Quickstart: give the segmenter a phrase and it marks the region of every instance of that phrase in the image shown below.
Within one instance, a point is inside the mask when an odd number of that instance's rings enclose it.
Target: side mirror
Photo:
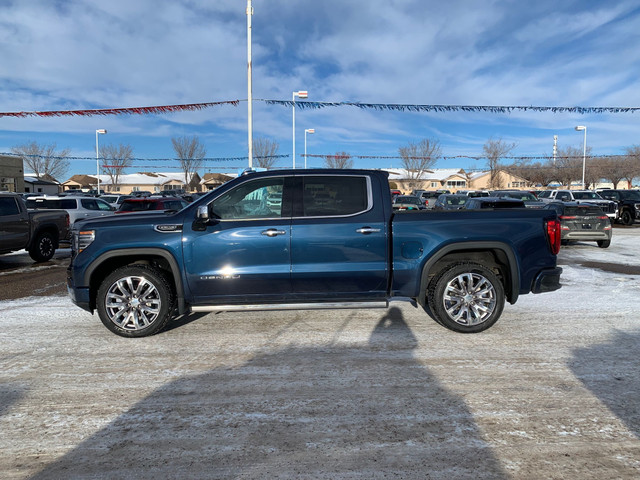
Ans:
[[[209,207],[206,205],[202,206],[198,206],[196,213],[196,217],[192,224],[193,231],[205,231],[207,226],[211,224],[209,211]]]
[[[209,219],[209,209],[207,205],[203,205],[205,206],[199,206],[196,213],[196,218],[201,221],[206,223]]]

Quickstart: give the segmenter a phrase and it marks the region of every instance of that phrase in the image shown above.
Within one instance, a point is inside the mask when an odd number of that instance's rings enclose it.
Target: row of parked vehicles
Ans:
[[[454,194],[448,191],[429,192],[422,190],[415,191],[410,195],[393,195],[393,209],[397,211],[442,210],[462,210],[520,208],[546,209],[555,210],[562,225],[562,239],[564,243],[577,240],[594,241],[602,248],[607,248],[611,244],[612,224],[618,222],[631,226],[640,216],[640,190],[621,190],[605,189],[597,191],[556,189],[537,192],[514,190],[476,191],[460,191]]]
[[[0,254],[26,249],[34,261],[41,262],[49,260],[62,243],[70,240],[71,229],[77,221],[125,213],[152,213],[162,211],[177,212],[189,204],[188,200],[177,196],[157,195],[106,195],[96,196],[85,193],[66,192],[53,196],[23,195],[15,193],[1,192],[0,197]]]

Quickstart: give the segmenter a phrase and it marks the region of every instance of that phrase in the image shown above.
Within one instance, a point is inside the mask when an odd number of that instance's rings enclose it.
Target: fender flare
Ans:
[[[470,242],[458,242],[446,245],[441,248],[424,263],[422,270],[420,284],[420,288],[418,300],[421,302],[426,298],[426,292],[428,285],[428,277],[433,268],[441,259],[450,254],[458,252],[471,250],[488,252],[498,250],[504,253],[508,262],[509,273],[510,277],[510,287],[509,303],[514,304],[517,300],[519,296],[520,286],[520,280],[519,261],[511,246],[505,243],[492,241],[480,242],[472,241]]]
[[[90,285],[91,278],[96,270],[106,262],[112,259],[122,257],[141,257],[156,256],[161,257],[166,260],[171,270],[172,276],[172,280],[176,289],[176,297],[179,314],[186,312],[186,306],[184,296],[184,287],[180,268],[176,259],[170,252],[161,248],[127,248],[125,249],[111,250],[100,255],[91,262],[84,271],[83,280],[83,285]]]

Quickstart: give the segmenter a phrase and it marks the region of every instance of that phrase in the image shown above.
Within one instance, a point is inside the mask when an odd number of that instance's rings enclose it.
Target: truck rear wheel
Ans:
[[[171,319],[175,298],[171,285],[161,271],[148,265],[138,264],[119,268],[106,277],[98,289],[96,303],[99,316],[103,324],[112,332],[123,337],[143,337],[155,334],[162,330]]]
[[[431,313],[440,324],[454,331],[464,333],[476,333],[490,328],[499,318],[503,310],[505,299],[504,288],[500,280],[493,271],[479,264],[463,262],[452,265],[431,282],[428,292],[427,302]]]
[[[31,258],[36,262],[44,262],[50,260],[53,256],[55,252],[55,240],[52,234],[48,232],[40,232],[37,236],[28,251]]]

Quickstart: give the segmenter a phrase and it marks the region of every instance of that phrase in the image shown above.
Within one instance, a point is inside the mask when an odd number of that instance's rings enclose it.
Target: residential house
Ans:
[[[29,193],[36,193],[44,195],[55,195],[59,193],[60,189],[60,184],[53,179],[47,180],[33,176],[24,176],[24,182],[25,186],[24,188],[24,192]]]
[[[83,175],[74,175],[66,181],[62,183],[62,187],[63,191],[74,190],[81,190],[87,192],[92,189],[95,189],[97,184],[97,180],[95,176]]]
[[[206,173],[202,179],[201,184],[204,190],[209,191],[214,189],[234,178],[235,177],[219,173]]]
[[[389,170],[389,180],[397,185],[397,188],[406,193],[410,193],[414,190],[426,190],[430,191],[443,190],[447,190],[454,192],[461,190],[484,190],[489,189],[490,179],[490,172],[486,171],[478,172],[467,172],[463,169],[431,169],[424,172],[417,178],[404,169]],[[502,182],[501,188],[518,189],[525,189],[531,185],[526,179],[500,170],[500,178]]]
[[[187,191],[191,191],[200,190],[201,177],[196,172],[192,177],[188,186],[185,186],[184,179],[184,174],[181,172],[161,173],[145,172],[140,172],[133,174],[123,174],[118,177],[118,183],[114,184],[109,176],[105,175],[100,175],[100,188],[106,192],[110,193],[129,194],[141,191],[147,191],[153,193],[158,193],[168,190],[183,189]],[[91,188],[96,188],[95,178]]]

